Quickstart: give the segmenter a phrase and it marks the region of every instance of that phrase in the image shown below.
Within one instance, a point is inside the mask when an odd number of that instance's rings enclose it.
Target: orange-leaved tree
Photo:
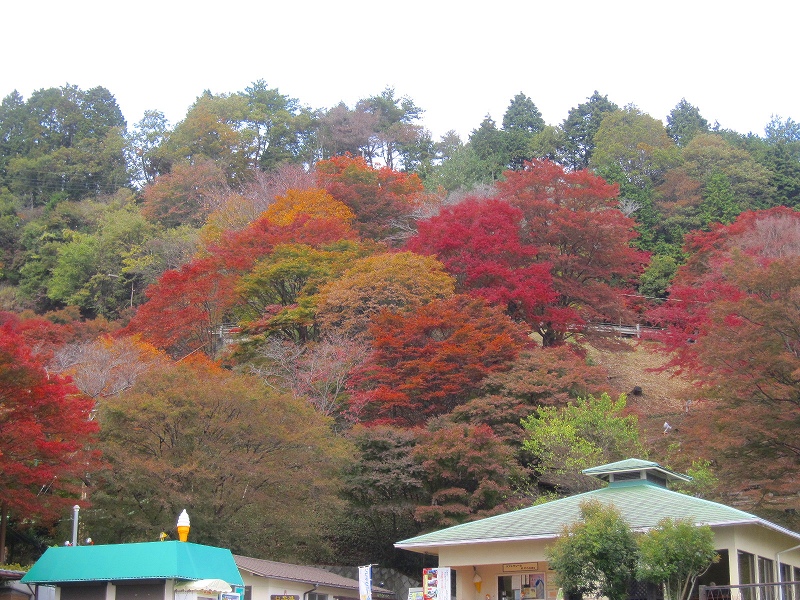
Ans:
[[[275,224],[284,226],[290,224],[300,215],[306,215],[312,218],[337,218],[350,225],[356,214],[344,203],[335,199],[326,190],[315,188],[301,190],[288,189],[286,194],[277,198],[267,209],[264,214],[267,219]]]
[[[352,379],[351,413],[360,422],[418,426],[431,417],[448,413],[476,395],[484,378],[492,373],[506,368],[527,343],[526,331],[509,319],[500,309],[489,306],[482,299],[460,295],[441,300],[435,300],[406,312],[384,312],[375,317],[370,328],[372,349],[365,363],[358,368]]]
[[[317,320],[321,328],[325,331],[342,333],[348,336],[361,336],[367,332],[371,318],[384,310],[405,310],[438,298],[445,298],[453,295],[453,278],[445,272],[443,265],[434,258],[409,252],[379,253],[359,260],[338,278],[321,288]]]

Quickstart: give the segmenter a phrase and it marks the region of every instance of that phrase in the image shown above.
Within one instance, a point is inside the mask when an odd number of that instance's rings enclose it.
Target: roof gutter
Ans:
[[[461,540],[414,542],[407,543],[401,542],[395,543],[393,547],[409,550],[427,548],[434,548],[472,544],[480,544],[502,542],[525,541],[553,539],[560,537],[560,533],[549,533],[530,536],[526,536],[491,538]],[[741,525],[759,525],[800,540],[800,534],[755,516],[754,518],[734,521],[704,522],[698,522],[697,525],[707,525],[711,527],[721,527]],[[635,527],[635,531],[645,531],[652,527]],[[786,550],[780,552],[784,553],[799,548],[794,547]]]

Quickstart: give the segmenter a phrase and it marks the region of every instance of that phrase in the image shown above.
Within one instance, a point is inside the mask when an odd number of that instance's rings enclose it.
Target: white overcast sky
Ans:
[[[329,108],[342,101],[352,107],[358,99],[377,94],[388,86],[424,110],[422,123],[437,138],[452,128],[465,140],[488,113],[499,125],[510,100],[521,91],[534,101],[548,124],[559,125],[570,110],[597,90],[622,107],[631,103],[661,121],[684,96],[708,121],[740,132],[760,134],[773,114],[800,121],[800,85],[797,32],[800,3],[793,0],[728,1],[594,0],[413,0],[401,1],[239,0],[37,1],[9,0],[3,10],[0,98],[17,89],[26,99],[37,89],[73,84],[85,89],[102,85],[113,93],[130,127],[142,118],[145,109],[160,109],[174,126],[201,92],[228,93],[240,91],[258,79],[312,108]]]

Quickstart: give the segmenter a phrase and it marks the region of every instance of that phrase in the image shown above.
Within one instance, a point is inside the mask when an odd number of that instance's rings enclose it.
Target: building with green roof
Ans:
[[[55,586],[59,600],[115,600],[143,599],[174,600],[176,590],[187,589],[185,583],[207,580],[217,580],[227,583],[230,589],[244,584],[231,550],[179,541],[158,541],[141,543],[50,547],[21,580],[23,584]]]
[[[654,462],[636,459],[629,459],[584,470],[583,474],[601,479],[608,484],[603,488],[542,504],[416,536],[396,543],[397,548],[438,557],[439,567],[449,567],[455,572],[457,600],[556,600],[558,593],[554,575],[546,562],[546,549],[561,533],[564,527],[579,521],[581,504],[591,499],[614,505],[634,531],[644,531],[656,527],[661,519],[690,519],[697,525],[709,525],[714,533],[716,547],[722,559],[705,574],[703,583],[714,583],[718,585],[800,580],[800,534],[746,512],[728,506],[669,490],[668,485],[671,481],[691,480],[688,476],[674,472]]]

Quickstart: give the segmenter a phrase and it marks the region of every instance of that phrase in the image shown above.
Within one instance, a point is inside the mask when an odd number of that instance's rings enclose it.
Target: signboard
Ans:
[[[407,600],[423,600],[423,588],[409,588],[408,592],[408,596]]]
[[[299,595],[271,595],[269,600],[299,600]]]
[[[360,600],[372,600],[372,588],[371,565],[367,565],[365,566],[359,566],[358,570],[359,572],[359,590]]]
[[[451,594],[451,571],[449,567],[441,567],[437,568],[423,569],[423,600],[450,600]]]
[[[529,562],[525,563],[515,563],[503,564],[502,570],[507,573],[512,572],[535,572],[540,571],[539,564],[538,562]]]

